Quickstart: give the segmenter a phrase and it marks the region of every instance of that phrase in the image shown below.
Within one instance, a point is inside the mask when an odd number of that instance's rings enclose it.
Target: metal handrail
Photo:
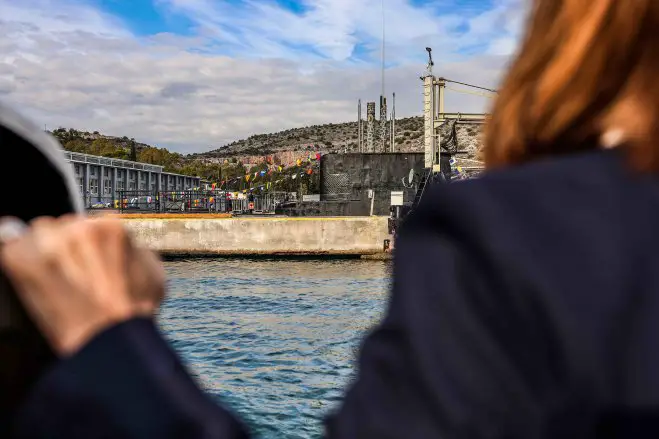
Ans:
[[[418,201],[420,203],[427,188],[431,183],[432,182],[433,174],[432,168],[430,168],[427,173],[426,180]]]

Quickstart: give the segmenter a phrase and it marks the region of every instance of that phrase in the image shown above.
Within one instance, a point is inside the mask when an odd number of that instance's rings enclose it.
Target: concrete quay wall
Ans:
[[[384,240],[388,238],[388,217],[313,217],[291,218],[219,218],[215,219],[199,218],[128,218],[122,219],[139,243],[164,255],[223,255],[228,256],[255,255],[368,255],[382,252]]]

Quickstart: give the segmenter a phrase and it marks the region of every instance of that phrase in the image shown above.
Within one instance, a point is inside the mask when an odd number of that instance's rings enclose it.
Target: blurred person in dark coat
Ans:
[[[359,372],[340,409],[328,419],[326,434],[332,438],[523,438],[658,437],[659,431],[659,196],[659,3],[655,0],[535,0],[529,27],[502,87],[486,130],[484,156],[489,170],[477,180],[432,187],[401,229],[396,247],[393,287],[386,317],[364,342],[359,359]],[[190,378],[149,317],[158,306],[162,281],[152,260],[141,256],[119,226],[55,220],[37,223],[23,235],[6,243],[0,260],[27,309],[61,358],[32,389],[15,422],[18,437],[245,438],[245,430],[228,411],[214,405]],[[128,260],[151,276],[139,283],[119,268]],[[86,269],[96,274],[94,288],[76,265],[81,253],[89,256]],[[83,245],[74,231],[81,228],[97,245]],[[55,306],[61,296],[67,296],[67,306]]]
[[[6,107],[0,104],[0,143],[4,157],[0,163],[0,187],[4,187],[0,209],[0,217],[11,216],[21,221],[26,222],[42,216],[59,216],[82,211],[81,198],[58,144],[55,140]],[[57,360],[53,352],[10,290],[6,277],[0,272],[0,437],[7,437],[10,422],[17,408],[26,397],[30,388],[47,367]],[[15,166],[29,168],[29,176],[10,171]]]

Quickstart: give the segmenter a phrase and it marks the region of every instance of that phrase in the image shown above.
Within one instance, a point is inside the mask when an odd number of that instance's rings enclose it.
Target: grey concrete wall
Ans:
[[[404,177],[406,180],[411,168],[416,174],[421,175],[424,168],[424,153],[398,153],[364,154],[352,153],[350,154],[332,154],[324,155],[321,160],[321,201],[337,201],[336,192],[345,192],[345,196],[337,196],[348,200],[363,202],[362,206],[368,206],[360,215],[370,215],[370,200],[368,200],[368,189],[375,191],[374,215],[389,215],[391,191],[405,191],[404,197],[406,202],[411,202],[414,198],[416,187],[406,188],[401,181]],[[337,189],[337,181],[346,181],[346,187]]]
[[[275,213],[293,217],[316,216],[368,216],[370,211],[370,205],[369,200],[357,200],[355,201],[333,201],[311,202],[303,202],[295,203],[290,206],[277,209]]]
[[[236,218],[214,219],[123,219],[139,243],[167,255],[339,255],[362,255],[382,252],[384,240],[389,239],[388,230],[388,219],[384,217],[358,217],[323,218]]]

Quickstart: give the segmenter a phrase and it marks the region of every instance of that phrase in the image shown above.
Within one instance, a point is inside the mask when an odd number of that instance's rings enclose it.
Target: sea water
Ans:
[[[361,340],[381,317],[386,305],[389,282],[388,264],[384,262],[352,260],[285,260],[198,259],[165,262],[169,281],[168,294],[159,321],[166,335],[198,381],[217,401],[239,415],[256,438],[321,438],[323,418],[340,404],[344,393],[355,374],[355,362]]]

